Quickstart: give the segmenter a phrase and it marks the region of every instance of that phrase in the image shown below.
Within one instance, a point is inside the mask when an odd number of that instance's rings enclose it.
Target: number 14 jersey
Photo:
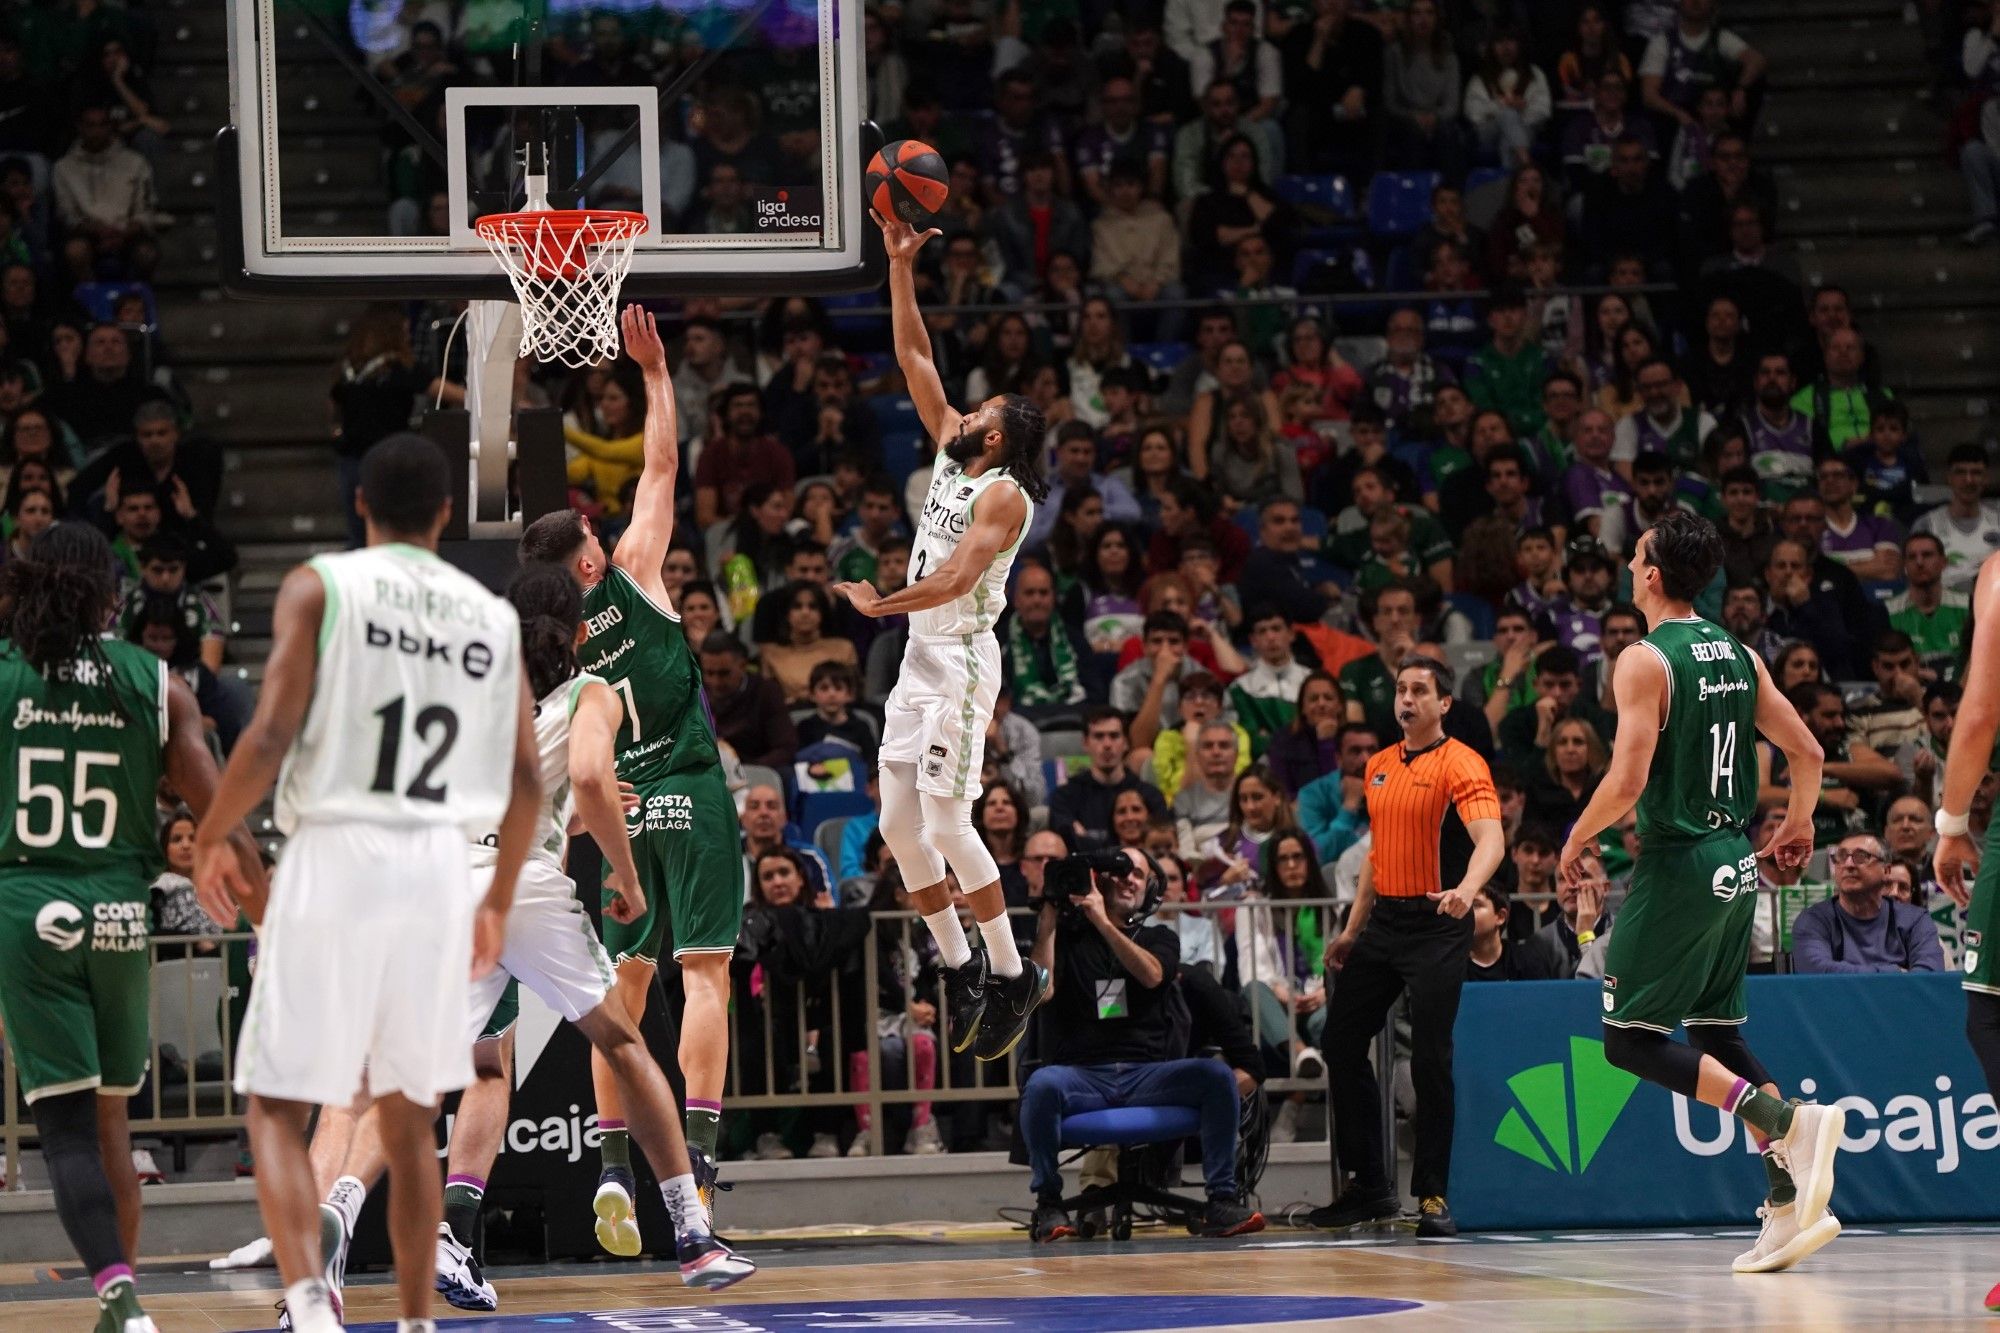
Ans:
[[[287,834],[306,821],[356,820],[379,824],[457,825],[472,839],[490,831],[504,814],[511,792],[520,690],[519,621],[510,604],[428,550],[396,542],[312,559],[325,591],[314,692],[306,718],[279,776],[276,821]]]
[[[1663,620],[1640,643],[1659,656],[1668,671],[1666,714],[1644,789],[1637,803],[1637,828],[1643,844],[1695,841],[1723,829],[1744,830],[1755,811],[1760,776],[1755,727],[1759,680],[1748,649],[1720,626],[1699,617]]]

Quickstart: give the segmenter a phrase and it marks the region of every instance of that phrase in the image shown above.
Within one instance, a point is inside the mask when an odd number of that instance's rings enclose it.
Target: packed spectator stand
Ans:
[[[1490,758],[1504,798],[1510,853],[1474,955],[1481,976],[1591,974],[1575,932],[1618,908],[1557,897],[1552,854],[1602,772],[1615,721],[1608,666],[1645,628],[1620,598],[1633,539],[1673,505],[1718,522],[1730,559],[1700,607],[1762,653],[1829,753],[1821,839],[1880,835],[1884,874],[1818,860],[1796,885],[1771,884],[1752,967],[1783,969],[1810,904],[1895,896],[1929,910],[1928,824],[1955,705],[1970,577],[2000,537],[1988,471],[1995,257],[2000,5],[1818,3],[1168,0],[1165,7],[935,1],[868,10],[869,116],[946,154],[953,194],[920,265],[920,297],[953,402],[1021,391],[1049,415],[1051,493],[1030,534],[1000,633],[1008,680],[976,818],[1023,906],[1056,839],[1170,851],[1183,891],[1349,900],[1368,835],[1357,792],[1366,755],[1395,739],[1389,667],[1409,647],[1434,644],[1460,677],[1449,729]],[[456,387],[464,368],[443,358],[452,305],[308,310],[222,306],[214,299],[205,139],[223,111],[219,6],[56,0],[0,7],[0,460],[7,468],[3,559],[56,517],[100,523],[127,566],[118,631],[161,652],[195,684],[223,751],[248,713],[277,573],[348,536],[353,459]],[[688,300],[664,306],[685,451],[680,531],[664,572],[700,658],[755,858],[793,852],[802,900],[841,913],[893,907],[867,777],[904,631],[827,599],[831,580],[901,585],[932,456],[890,355],[884,293],[826,299]],[[1326,919],[1290,936],[1253,913],[1175,916],[1184,955],[1245,992],[1278,1079],[1308,1065]],[[797,148],[739,83],[698,84],[662,158],[672,225],[712,233],[740,227],[758,162]],[[645,396],[629,364],[522,376],[519,403],[565,408],[573,501],[615,533],[634,477]],[[360,105],[329,106],[328,205],[374,209],[394,231],[436,228],[437,200]],[[624,11],[578,15],[556,52],[579,82],[665,82],[677,33]],[[467,61],[455,45],[466,5],[409,0],[362,53],[421,102]],[[854,1130],[825,1120],[750,1133],[750,1154],[823,1153]],[[992,1122],[958,1114],[910,1147],[979,1147]],[[746,942],[772,943],[755,877]],[[1937,912],[1938,956],[1954,965],[1956,919]],[[1604,847],[1615,880],[1634,852],[1630,833]],[[1785,774],[1762,756],[1766,803],[1782,803]],[[902,957],[895,1004],[923,1003]]]

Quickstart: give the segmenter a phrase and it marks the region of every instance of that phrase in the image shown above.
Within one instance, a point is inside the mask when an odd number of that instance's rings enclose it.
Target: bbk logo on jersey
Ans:
[[[692,831],[693,803],[688,795],[676,793],[663,793],[650,796],[646,800],[644,814],[644,827],[646,831]]]
[[[43,941],[59,951],[69,951],[80,945],[84,937],[83,914],[74,904],[59,900],[46,903],[35,916],[36,935]]]

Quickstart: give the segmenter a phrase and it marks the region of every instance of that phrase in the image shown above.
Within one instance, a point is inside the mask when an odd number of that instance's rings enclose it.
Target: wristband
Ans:
[[[1968,835],[1969,829],[1969,814],[1952,815],[1939,808],[1934,817],[1934,826],[1937,833],[1944,837],[1955,837]]]
[[[1596,937],[1594,931],[1588,930],[1577,931],[1576,937],[1580,946],[1587,946],[1593,942]]]

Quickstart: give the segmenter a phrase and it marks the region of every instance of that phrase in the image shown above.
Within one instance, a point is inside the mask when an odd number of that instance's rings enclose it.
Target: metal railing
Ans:
[[[730,1015],[731,1050],[724,1104],[730,1111],[865,1110],[870,1148],[878,1156],[888,1152],[887,1108],[917,1104],[1012,1103],[1019,1098],[1021,1050],[990,1064],[952,1053],[955,1023],[944,994],[919,994],[914,961],[928,934],[914,912],[873,912],[861,941],[826,973],[804,978],[752,974],[755,962],[734,964],[738,984]],[[130,1109],[134,1136],[224,1137],[243,1129],[248,1101],[233,1091],[237,1031],[230,1004],[244,1000],[229,983],[228,950],[246,947],[254,936],[236,934],[154,937],[149,1077]],[[1161,905],[1158,921],[1182,912],[1254,914],[1255,930],[1267,925],[1288,959],[1297,957],[1302,915],[1311,910],[1323,919],[1322,938],[1330,938],[1343,907],[1332,898],[1274,900],[1253,899]],[[884,1086],[885,1010],[880,1002],[886,960],[901,959],[904,996],[936,1007],[929,1027],[903,1011],[904,1071],[898,1086]],[[9,1057],[0,1076],[0,1147],[12,1165],[6,1188],[22,1189],[21,1145],[38,1137],[19,1094],[15,1062]],[[1300,985],[1283,987],[1284,1032],[1273,1031],[1276,1010],[1253,1000],[1247,1007],[1251,1035],[1260,1050],[1289,1050],[1298,1037]],[[1263,1083],[1272,1094],[1319,1091],[1324,1083],[1280,1075]],[[1272,982],[1238,951],[1238,991],[1251,981]],[[1385,1115],[1389,1115],[1392,1051],[1385,1040],[1381,1057]],[[934,1080],[918,1076],[918,1060],[933,1061]]]

